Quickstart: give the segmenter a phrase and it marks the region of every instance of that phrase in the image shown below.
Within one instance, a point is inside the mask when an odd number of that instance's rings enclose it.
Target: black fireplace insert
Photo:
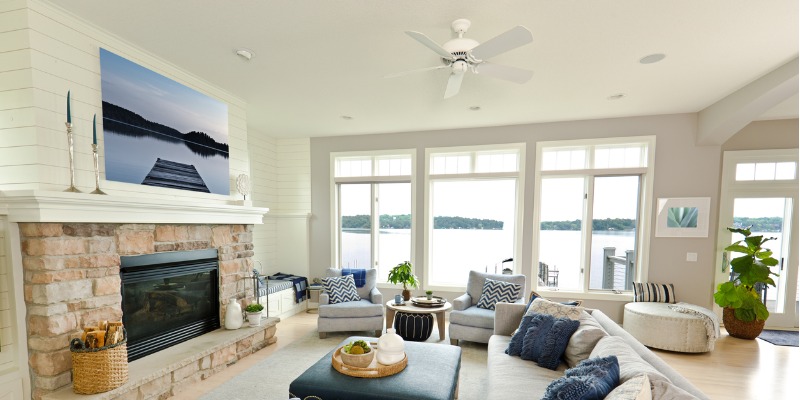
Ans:
[[[121,256],[121,269],[123,322],[128,334],[128,360],[132,361],[220,328],[219,307],[219,263],[216,249],[161,253],[135,256]]]

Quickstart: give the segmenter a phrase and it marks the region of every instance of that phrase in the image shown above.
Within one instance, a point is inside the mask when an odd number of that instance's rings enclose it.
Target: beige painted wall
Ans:
[[[788,119],[784,120],[755,121],[747,125],[722,145],[723,151],[746,150],[783,149],[797,149],[800,136],[800,131],[798,127],[798,119]]]
[[[538,141],[653,135],[657,137],[655,163],[654,196],[651,202],[660,197],[710,197],[713,211],[718,203],[721,150],[719,146],[695,146],[696,114],[669,115],[480,128],[357,136],[311,138],[311,239],[310,277],[320,276],[331,261],[330,170],[330,152],[393,149],[413,147],[417,149],[417,214],[424,213],[424,182],[421,175],[424,170],[424,148],[520,142],[526,144],[526,165],[524,190],[522,246],[522,260],[516,263],[531,283],[533,259],[532,252],[532,231],[535,153],[535,146]],[[712,301],[715,229],[712,228],[708,238],[683,239],[650,237],[650,259],[646,266],[650,281],[675,283],[679,300],[711,307]],[[621,321],[623,302],[587,301],[586,306],[601,308],[616,320]],[[421,275],[424,270],[423,237],[421,224],[417,224],[415,254],[416,272]],[[685,262],[687,252],[698,252],[698,262]],[[714,210],[710,219],[710,226],[717,227],[717,214]],[[393,287],[382,291],[392,296],[396,291]],[[443,293],[451,298],[461,293]]]

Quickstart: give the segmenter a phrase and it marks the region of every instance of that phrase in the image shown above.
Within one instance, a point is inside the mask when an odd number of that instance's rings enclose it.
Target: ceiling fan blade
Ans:
[[[440,69],[449,68],[449,66],[447,65],[440,65],[442,66],[429,67],[418,69],[411,70],[402,72],[385,75],[384,78],[391,78],[403,76],[410,74],[427,71]]]
[[[440,45],[429,38],[425,35],[419,32],[411,31],[404,32],[411,37],[432,50],[444,58],[450,60],[454,59],[453,55],[440,46]]]
[[[517,26],[481,44],[472,49],[471,53],[474,58],[480,60],[485,60],[513,49],[532,42],[533,38],[531,32],[526,28],[522,26]]]
[[[452,72],[449,78],[444,97],[446,99],[455,96],[459,91],[463,80],[464,74],[463,72]]]
[[[532,78],[533,72],[529,70],[497,64],[483,62],[476,67],[476,72],[480,74],[521,84],[525,83]]]

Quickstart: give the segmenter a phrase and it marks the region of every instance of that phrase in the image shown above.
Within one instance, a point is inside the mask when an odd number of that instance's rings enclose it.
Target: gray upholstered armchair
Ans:
[[[477,307],[486,279],[489,278],[494,280],[515,283],[521,285],[522,289],[516,302],[524,303],[524,298],[526,279],[525,275],[509,275],[489,274],[470,270],[466,293],[454,299],[452,312],[450,313],[449,336],[451,344],[457,345],[459,340],[465,340],[482,343],[488,343],[489,339],[493,333],[495,312],[496,311]]]
[[[353,331],[375,331],[375,336],[380,336],[383,330],[384,316],[383,297],[376,286],[377,278],[377,269],[368,269],[366,273],[364,286],[356,289],[361,300],[333,304],[329,304],[329,295],[324,292],[320,294],[318,316],[318,330],[320,338],[325,338],[328,332]],[[325,276],[332,277],[341,276],[341,269],[328,268]]]

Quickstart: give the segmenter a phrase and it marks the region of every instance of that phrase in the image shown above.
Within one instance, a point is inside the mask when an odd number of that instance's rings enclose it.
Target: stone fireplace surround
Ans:
[[[121,320],[120,256],[150,254],[170,251],[216,249],[219,257],[219,285],[220,319],[224,321],[224,311],[231,298],[237,298],[243,306],[253,299],[252,281],[249,277],[253,267],[253,223],[259,223],[267,209],[224,205],[176,205],[157,201],[141,202],[108,196],[62,193],[25,192],[22,196],[0,196],[0,203],[6,201],[10,221],[18,225],[23,292],[26,312],[25,320],[32,395],[33,399],[98,398],[147,399],[168,397],[182,388],[216,373],[238,360],[276,341],[275,335],[277,319],[270,319],[259,328],[245,328],[234,331],[218,330],[130,363],[129,383],[111,392],[94,396],[76,396],[71,391],[71,355],[68,341],[80,335],[82,327],[103,320]],[[170,353],[168,361],[160,353]],[[155,219],[165,223],[147,223]]]

